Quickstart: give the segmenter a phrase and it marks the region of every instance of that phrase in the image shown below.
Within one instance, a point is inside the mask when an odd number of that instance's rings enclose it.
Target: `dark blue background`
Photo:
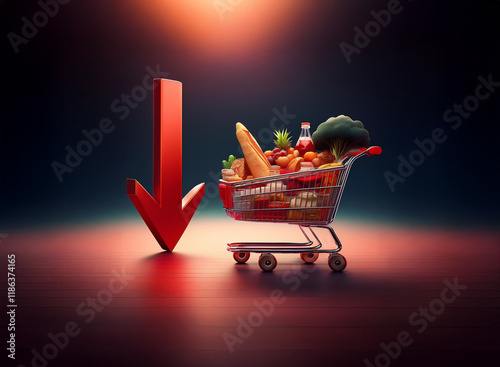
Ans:
[[[339,215],[366,219],[443,226],[492,226],[498,224],[498,127],[500,90],[494,93],[454,132],[443,119],[443,112],[473,93],[480,75],[500,81],[499,25],[500,1],[401,1],[404,8],[359,54],[353,54],[351,63],[346,62],[339,45],[342,41],[353,44],[354,26],[364,27],[372,18],[370,11],[386,8],[387,1],[339,1],[301,0],[268,2],[302,9],[292,17],[280,20],[279,29],[266,35],[266,39],[246,49],[226,42],[219,56],[216,48],[209,54],[192,43],[182,42],[174,24],[167,30],[151,19],[151,12],[141,10],[140,1],[70,1],[16,54],[6,36],[10,31],[20,34],[23,16],[31,17],[40,8],[35,1],[0,1],[0,5],[2,40],[0,118],[0,229],[4,232],[13,227],[62,224],[77,221],[97,221],[139,216],[125,193],[125,178],[136,178],[152,193],[152,93],[122,121],[110,109],[111,102],[141,83],[148,65],[169,73],[169,78],[183,82],[183,181],[184,193],[200,182],[215,184],[210,172],[220,172],[222,159],[238,151],[234,131],[235,122],[242,121],[257,137],[275,115],[273,109],[296,115],[288,126],[296,140],[302,121],[309,121],[314,128],[329,117],[344,114],[364,122],[374,144],[384,147],[383,155],[358,161],[352,170]],[[50,165],[54,161],[64,162],[66,144],[75,147],[82,138],[81,129],[93,130],[107,116],[117,128],[60,183]],[[429,138],[433,129],[442,127],[449,138],[392,193],[384,177],[385,171],[397,172],[399,154],[407,158],[416,147],[413,140]],[[218,31],[233,32],[232,28],[245,13],[245,2],[228,15],[233,21],[214,21]],[[219,199],[207,195],[208,205],[199,211],[206,214],[223,213]],[[214,9],[203,16],[218,18]],[[199,33],[199,44],[208,35]]]

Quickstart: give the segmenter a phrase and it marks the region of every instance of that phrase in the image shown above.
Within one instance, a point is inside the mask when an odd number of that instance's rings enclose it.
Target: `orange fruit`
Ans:
[[[313,159],[317,157],[317,153],[315,152],[309,151],[304,154],[304,161],[308,162],[312,162]]]
[[[299,157],[300,153],[298,150],[294,150],[293,154],[294,156],[295,157]]]
[[[300,167],[300,163],[305,160],[301,157],[297,157],[290,161],[287,167],[288,170],[291,171],[295,171],[295,172],[299,171]]]
[[[293,154],[295,150],[294,148],[289,148],[287,152],[288,156],[290,154]]]
[[[287,155],[287,156],[289,160],[290,161],[295,158],[293,154],[294,153],[291,153]]]
[[[286,168],[290,161],[289,161],[288,157],[284,156],[280,157],[278,157],[274,162],[282,168]]]
[[[316,157],[316,158],[313,159],[312,162],[314,166],[315,167],[319,167],[321,165],[321,161],[320,159]]]
[[[270,150],[268,150],[264,152],[265,156],[268,157],[272,154],[272,151]]]

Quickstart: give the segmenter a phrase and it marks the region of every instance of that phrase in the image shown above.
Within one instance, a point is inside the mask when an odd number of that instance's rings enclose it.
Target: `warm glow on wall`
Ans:
[[[166,32],[165,37],[176,39],[185,47],[191,48],[217,56],[222,56],[251,53],[257,47],[267,46],[281,34],[290,33],[298,20],[299,8],[303,1],[293,0],[281,1],[251,0],[153,0],[139,4],[142,10],[146,10],[155,27],[164,28]]]

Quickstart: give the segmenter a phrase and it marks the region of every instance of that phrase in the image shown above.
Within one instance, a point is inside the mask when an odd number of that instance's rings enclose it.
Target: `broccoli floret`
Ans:
[[[312,135],[313,142],[317,150],[329,150],[335,157],[335,162],[341,162],[341,161],[345,154],[354,149],[368,146],[370,142],[369,134],[361,121],[353,120],[349,117],[344,115],[338,115],[340,116],[330,118],[319,125],[317,129]]]

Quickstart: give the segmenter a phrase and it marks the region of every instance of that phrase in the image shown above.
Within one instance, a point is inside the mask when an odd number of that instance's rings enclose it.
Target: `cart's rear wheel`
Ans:
[[[243,263],[247,262],[250,257],[250,253],[248,252],[234,252],[233,255],[234,260],[238,263]]]
[[[303,261],[309,264],[313,263],[318,259],[319,255],[319,253],[314,253],[311,252],[307,253],[301,253],[300,256]]]
[[[329,257],[328,264],[333,271],[343,271],[346,267],[347,264],[344,256],[338,253],[332,253]]]
[[[275,257],[270,253],[264,253],[260,255],[259,261],[259,265],[262,270],[268,272],[273,271],[277,264],[277,261]]]

